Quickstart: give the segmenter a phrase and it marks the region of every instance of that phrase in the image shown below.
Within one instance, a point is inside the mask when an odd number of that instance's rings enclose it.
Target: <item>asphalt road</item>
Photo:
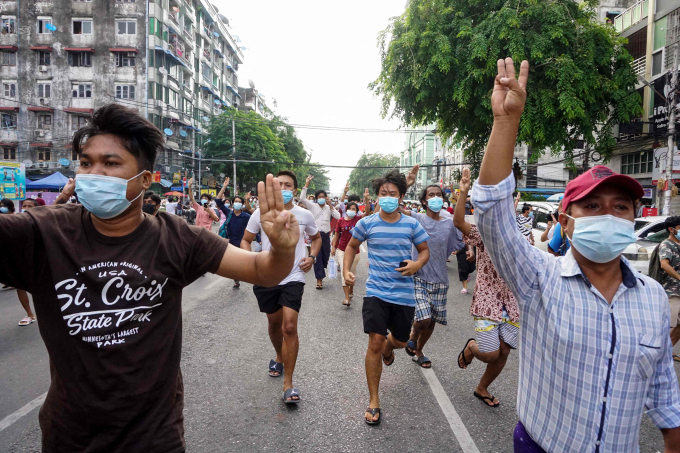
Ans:
[[[466,370],[457,368],[456,357],[466,340],[474,335],[472,320],[468,313],[471,296],[461,295],[454,261],[448,265],[452,282],[448,302],[449,326],[437,327],[425,351],[433,363],[433,373],[428,376],[402,351],[398,351],[394,365],[384,370],[381,385],[381,403],[384,419],[380,427],[369,427],[363,423],[363,412],[369,401],[364,372],[364,355],[367,344],[361,321],[362,294],[367,270],[364,259],[359,266],[356,293],[352,307],[348,309],[341,305],[343,297],[339,280],[327,280],[323,291],[316,291],[313,275],[308,275],[299,324],[300,350],[294,383],[302,392],[302,403],[296,407],[285,407],[281,400],[282,380],[268,378],[267,366],[274,353],[268,338],[266,317],[259,313],[250,285],[243,283],[240,290],[233,290],[231,282],[209,274],[184,290],[184,339],[182,365],[185,383],[185,420],[187,451],[192,452],[256,451],[261,452],[362,452],[379,451],[402,452],[449,452],[472,451],[470,447],[462,448],[457,438],[467,432],[480,452],[512,452],[512,430],[516,424],[517,354],[511,353],[506,369],[490,390],[502,402],[499,408],[488,408],[471,395],[484,369],[483,363],[475,362]],[[23,312],[14,291],[0,291],[0,452],[40,452],[40,432],[37,419],[39,409],[25,406],[47,391],[50,382],[47,355],[36,325],[16,327]],[[641,429],[641,452],[663,451],[662,435],[645,416]],[[463,427],[453,428],[451,408],[460,418]]]

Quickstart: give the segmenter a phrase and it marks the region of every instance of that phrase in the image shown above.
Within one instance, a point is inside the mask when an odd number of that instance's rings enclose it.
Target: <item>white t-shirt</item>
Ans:
[[[174,215],[176,214],[176,207],[178,203],[176,202],[166,202],[165,206],[166,208],[166,212],[167,212]]]
[[[290,273],[279,285],[283,285],[292,282],[305,282],[305,274],[299,267],[300,262],[307,257],[307,252],[303,233],[307,233],[310,237],[318,233],[318,230],[313,216],[310,211],[295,205],[290,211],[294,214],[298,222],[300,231],[300,237],[296,247],[295,259],[295,263]],[[271,245],[268,238],[261,227],[260,212],[259,208],[253,212],[247,225],[246,230],[254,234],[261,233],[262,243],[262,250],[267,251],[271,249]]]

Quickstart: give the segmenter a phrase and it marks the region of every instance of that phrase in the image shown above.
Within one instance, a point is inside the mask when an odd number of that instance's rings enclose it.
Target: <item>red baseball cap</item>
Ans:
[[[635,200],[643,198],[644,194],[644,190],[638,181],[629,176],[615,173],[606,166],[597,165],[568,183],[564,195],[562,202],[562,211],[565,211],[571,202],[579,200],[587,196],[598,187],[605,183],[613,185],[630,193]]]

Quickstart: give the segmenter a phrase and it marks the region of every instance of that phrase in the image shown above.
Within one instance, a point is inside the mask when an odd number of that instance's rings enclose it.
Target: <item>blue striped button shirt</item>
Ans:
[[[515,227],[515,211],[512,196],[515,184],[512,174],[496,186],[475,186],[473,201],[477,225],[492,262],[519,302],[521,319],[520,366],[517,407],[519,418],[533,439],[546,451],[611,452],[639,452],[639,432],[644,410],[659,429],[680,427],[680,395],[672,358],[672,346],[669,335],[670,321],[668,299],[661,286],[654,280],[639,273],[621,257],[623,280],[610,305],[583,274],[571,251],[563,257],[555,257],[532,247]]]
[[[411,260],[411,245],[418,245],[428,240],[429,236],[417,220],[402,214],[400,220],[394,223],[385,222],[378,213],[361,219],[352,231],[353,237],[362,242],[366,241],[368,246],[369,276],[366,285],[366,296],[379,298],[386,302],[402,305],[415,306],[413,276],[403,276],[395,270],[401,261]]]

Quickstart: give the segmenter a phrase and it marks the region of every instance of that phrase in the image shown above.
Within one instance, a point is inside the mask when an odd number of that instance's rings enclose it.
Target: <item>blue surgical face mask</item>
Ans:
[[[347,217],[350,219],[354,218],[356,215],[357,214],[356,211],[347,211]]]
[[[680,231],[679,231],[677,232],[676,232],[675,236],[679,241],[680,239]]]
[[[226,202],[225,205],[226,207],[230,207],[232,205],[228,202]]]
[[[348,203],[348,201],[350,200],[346,199],[345,198],[344,203]]]
[[[76,183],[75,192],[80,202],[87,210],[97,217],[104,220],[114,218],[121,214],[136,200],[144,194],[144,190],[141,191],[139,195],[132,200],[127,200],[127,188],[128,182],[140,176],[144,170],[134,177],[127,180],[115,177],[93,174],[78,174],[76,177]]]
[[[438,212],[442,209],[443,205],[443,198],[439,197],[435,197],[433,198],[432,198],[427,201],[428,205],[429,208],[434,212]]]
[[[208,204],[208,200],[206,199],[201,199],[201,204],[204,206]]]
[[[285,204],[289,203],[293,198],[293,191],[287,190],[282,190],[282,194],[284,203]]]
[[[237,211],[242,209],[242,203],[238,202],[235,202],[233,206],[234,210],[238,210]]]
[[[398,198],[392,197],[380,197],[379,200],[380,208],[387,213],[392,213],[397,209],[398,205]]]
[[[10,210],[6,207],[0,207],[0,213],[7,214],[9,211]]]
[[[324,206],[326,202],[325,198],[319,198],[317,201],[318,204],[322,206]]]
[[[626,247],[637,240],[633,222],[610,215],[590,216],[575,218],[565,214],[568,217],[574,220],[574,230],[570,241],[574,248],[582,255],[589,260],[596,263],[608,263],[619,257]]]

